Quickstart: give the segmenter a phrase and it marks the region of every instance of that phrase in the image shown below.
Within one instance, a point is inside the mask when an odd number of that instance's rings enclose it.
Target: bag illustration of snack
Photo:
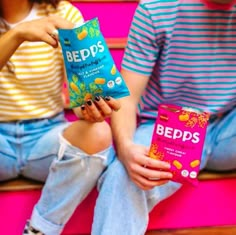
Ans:
[[[80,106],[90,99],[93,100],[97,96],[110,96],[114,98],[121,98],[130,94],[128,89],[120,73],[117,69],[113,59],[103,36],[100,30],[98,19],[94,17],[94,19],[87,21],[82,25],[71,29],[58,29],[60,44],[62,48],[63,56],[66,69],[67,81],[67,85],[69,92],[69,107],[72,108]]]
[[[157,117],[153,133],[152,140],[149,152],[149,156],[152,158],[162,160],[170,163],[171,167],[170,171],[173,175],[172,180],[181,183],[189,183],[193,185],[197,185],[198,181],[197,177],[199,173],[202,153],[209,117],[209,113],[196,110],[192,108],[185,108],[178,106],[161,104],[158,108],[158,117]]]

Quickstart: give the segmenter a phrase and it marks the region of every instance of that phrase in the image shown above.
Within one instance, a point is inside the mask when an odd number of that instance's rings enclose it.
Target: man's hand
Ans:
[[[118,154],[119,158],[123,163],[132,181],[140,188],[144,190],[149,190],[156,186],[159,186],[168,182],[172,178],[172,174],[168,171],[170,167],[169,163],[162,161],[150,158],[148,155],[149,149],[143,146],[135,144],[131,142],[123,145],[124,146],[119,146]]]

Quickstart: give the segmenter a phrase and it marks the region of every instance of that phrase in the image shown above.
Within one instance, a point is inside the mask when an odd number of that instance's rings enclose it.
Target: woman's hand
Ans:
[[[1,53],[0,60],[0,71],[7,62],[12,55],[17,49],[24,41],[28,41],[37,42],[42,41],[49,44],[53,47],[58,47],[58,39],[56,33],[58,28],[73,28],[74,26],[72,23],[58,16],[50,16],[36,20],[21,23],[9,30],[0,37],[0,49]]]
[[[168,182],[172,178],[172,174],[168,171],[170,167],[169,163],[162,161],[150,158],[148,155],[149,150],[146,146],[137,145],[131,142],[130,143],[126,143],[121,146],[119,146],[118,151],[118,156],[126,168],[129,176],[134,183],[140,188],[144,190],[149,190],[156,186],[159,186]]]
[[[34,20],[18,24],[14,29],[17,33],[18,37],[21,42],[26,41],[31,41],[35,42],[38,41],[42,41],[54,47],[57,47],[58,43],[57,33],[56,33],[58,28],[73,28],[74,24],[58,16],[49,16],[41,19]]]
[[[118,111],[120,108],[120,102],[117,100],[113,98],[109,97],[105,97],[103,98],[99,96],[97,96],[94,101],[90,100],[87,101],[86,104],[83,105],[79,108],[75,108],[74,111],[75,113],[78,117],[91,122],[101,122],[105,120],[106,118],[110,117],[113,111]]]

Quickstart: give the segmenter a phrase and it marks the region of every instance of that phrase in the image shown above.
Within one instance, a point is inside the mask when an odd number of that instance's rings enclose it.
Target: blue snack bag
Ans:
[[[69,107],[72,108],[80,106],[90,99],[94,100],[95,96],[110,96],[114,98],[121,98],[130,94],[128,89],[120,73],[117,69],[104,38],[100,30],[98,19],[94,17],[94,19],[87,21],[81,26],[70,29],[58,29],[59,39],[62,49],[66,69],[68,90],[69,90]]]

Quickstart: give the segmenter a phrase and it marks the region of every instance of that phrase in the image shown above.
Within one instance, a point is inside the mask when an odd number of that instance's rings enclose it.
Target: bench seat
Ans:
[[[224,172],[220,173],[203,171],[199,176],[199,184],[197,187],[187,186],[182,187],[178,192],[155,207],[150,214],[150,220],[148,230],[189,228],[211,226],[225,226],[236,225],[236,218],[235,214],[236,208],[235,198],[236,192],[236,172]],[[0,205],[1,211],[0,230],[0,234],[18,235],[22,232],[25,222],[30,216],[33,207],[39,198],[43,184],[38,182],[22,178],[0,183]],[[95,188],[84,201],[78,207],[64,230],[63,235],[75,235],[90,234],[91,228],[93,211],[97,194]]]

